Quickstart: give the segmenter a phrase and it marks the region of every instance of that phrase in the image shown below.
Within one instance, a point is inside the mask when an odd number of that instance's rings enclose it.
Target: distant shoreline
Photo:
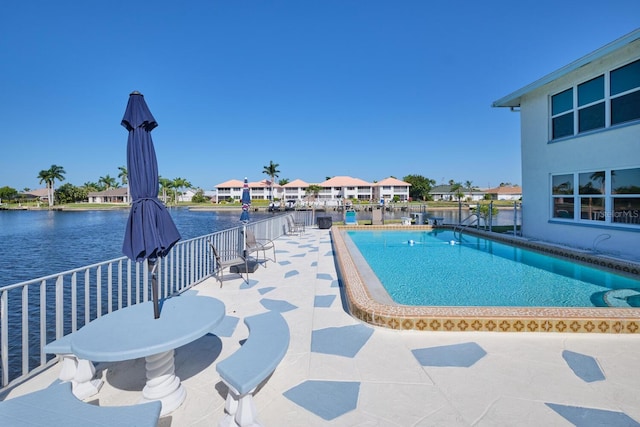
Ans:
[[[71,212],[76,211],[95,211],[126,210],[130,209],[130,205],[120,204],[110,204],[103,206],[92,204],[91,206],[71,205],[73,206],[61,205],[57,205],[50,208],[47,206],[38,207],[32,206],[0,206],[0,211],[48,211],[46,210]],[[230,206],[226,205],[170,205],[166,208],[186,208],[192,211],[221,211],[240,212],[242,208],[241,205],[234,205]],[[457,203],[446,206],[430,206],[428,201],[426,204],[413,203],[409,205],[403,204],[396,204],[389,206],[394,210],[398,210],[404,208],[409,208],[413,210],[419,209],[424,206],[424,209],[431,211],[460,209]],[[513,209],[513,201],[500,201],[494,204],[494,208],[499,209]],[[250,212],[268,212],[268,206],[250,206]],[[365,205],[354,205],[353,208],[357,211],[377,207],[377,204],[369,204]],[[333,206],[328,207],[316,207],[315,211],[323,211],[330,210],[335,211],[343,207]],[[463,203],[461,207],[464,211],[470,209],[470,205],[476,205],[477,203]],[[296,210],[279,210],[278,212],[292,212]],[[312,208],[299,210],[312,210]],[[442,202],[430,202],[439,204]],[[518,202],[519,208],[521,208],[520,202]]]

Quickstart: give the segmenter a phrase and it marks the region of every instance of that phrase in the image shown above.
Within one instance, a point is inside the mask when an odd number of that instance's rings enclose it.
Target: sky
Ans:
[[[210,190],[228,179],[258,181],[269,177],[262,171],[271,161],[278,165],[278,178],[318,183],[329,177],[346,175],[372,182],[392,176],[420,175],[440,183],[469,181],[482,189],[505,183],[521,184],[519,114],[490,104],[638,28],[640,8],[639,0],[538,0],[530,2],[507,0],[418,0],[298,0],[92,1],[6,0],[0,6],[0,187],[43,189],[37,174],[55,163],[66,170],[64,182],[78,186],[120,173],[117,167],[126,165],[126,130],[120,125],[130,92],[141,91],[159,126],[152,132],[162,178],[186,178],[194,187]]]

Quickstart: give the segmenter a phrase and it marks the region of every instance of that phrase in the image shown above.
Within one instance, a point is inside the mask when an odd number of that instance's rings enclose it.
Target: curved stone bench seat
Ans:
[[[98,406],[86,403],[76,398],[71,392],[71,383],[56,383],[44,389],[0,402],[0,426],[16,426],[20,425],[37,426],[94,427],[118,426],[156,427],[160,415],[161,405],[159,401],[130,406]]]
[[[241,348],[224,360],[217,364],[216,369],[229,390],[227,396],[225,407],[226,417],[221,421],[220,426],[260,426],[255,417],[255,412],[252,401],[252,395],[256,388],[272,374],[286,353],[289,344],[290,336],[288,325],[280,313],[273,311],[265,313],[245,318],[244,322],[249,330],[249,336]]]

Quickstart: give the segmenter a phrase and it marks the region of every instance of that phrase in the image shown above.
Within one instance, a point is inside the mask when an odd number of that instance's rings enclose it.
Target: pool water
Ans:
[[[463,235],[460,242],[451,230],[439,230],[427,231],[348,231],[349,236],[362,254],[392,299],[399,304],[417,306],[493,306],[516,307],[640,307],[640,281],[591,267],[544,255],[532,251],[469,235]]]

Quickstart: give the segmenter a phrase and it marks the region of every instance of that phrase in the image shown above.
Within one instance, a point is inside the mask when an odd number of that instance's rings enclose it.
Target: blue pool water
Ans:
[[[524,307],[597,307],[615,306],[620,307],[640,306],[640,281],[509,245],[465,234],[459,243],[451,230],[416,231],[350,231],[349,235],[393,300],[399,304],[421,306],[501,306]]]

